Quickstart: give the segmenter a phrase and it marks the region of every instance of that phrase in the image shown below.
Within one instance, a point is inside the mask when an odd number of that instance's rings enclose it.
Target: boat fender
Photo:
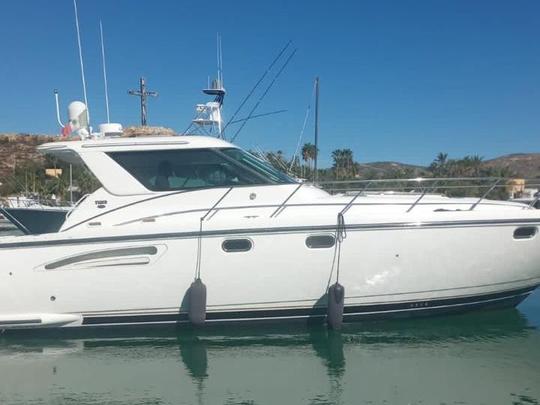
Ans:
[[[205,285],[199,277],[191,285],[189,291],[189,295],[188,316],[191,323],[196,326],[200,326],[204,325],[206,317],[206,298],[207,294]]]
[[[344,302],[345,290],[343,286],[337,282],[328,288],[328,294],[327,323],[330,329],[336,330],[340,330],[343,322]]]

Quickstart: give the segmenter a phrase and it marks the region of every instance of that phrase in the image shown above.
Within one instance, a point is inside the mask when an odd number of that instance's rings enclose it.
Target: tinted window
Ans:
[[[252,247],[252,242],[248,239],[231,239],[224,241],[222,244],[222,249],[227,252],[242,252],[249,251]]]
[[[334,236],[332,235],[314,235],[307,238],[306,239],[306,246],[310,248],[329,248],[334,246],[335,240]]]
[[[107,154],[113,159],[148,189],[154,191],[166,191],[208,187],[217,187],[243,185],[255,185],[293,183],[291,179],[253,156],[239,149],[233,148],[223,149],[190,149],[123,152],[111,152]]]

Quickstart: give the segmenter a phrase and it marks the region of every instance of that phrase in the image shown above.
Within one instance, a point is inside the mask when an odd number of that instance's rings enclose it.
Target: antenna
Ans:
[[[218,32],[216,40],[217,42],[217,49],[216,53],[217,59],[217,77],[211,81],[208,78],[208,87],[202,90],[204,94],[214,96],[214,100],[203,104],[196,104],[196,110],[195,117],[183,133],[186,134],[195,124],[195,132],[209,136],[216,136],[219,138],[224,138],[222,113],[221,111],[226,91],[223,85],[222,58],[222,54],[221,37]]]
[[[315,153],[314,160],[314,183],[316,183],[318,179],[318,144],[319,122],[319,77],[317,76],[315,80],[315,123],[314,134],[315,148],[314,155]]]
[[[78,15],[77,4],[76,0],[73,0],[75,17],[78,46],[80,63],[82,83],[83,87],[83,92],[84,100],[86,107],[86,112],[87,124],[89,127],[90,123],[89,110],[88,106],[87,97],[86,84],[85,77],[83,60],[82,53],[82,49],[80,35],[79,22]],[[91,132],[88,127],[89,133]]]
[[[57,121],[61,128],[65,127],[61,120],[60,116],[59,101],[59,97],[58,90],[56,89],[54,89],[54,93],[56,105],[56,115]]]
[[[217,65],[218,67],[217,78],[222,88],[224,86],[223,81],[223,74],[222,69],[223,65],[222,56],[222,44],[221,37],[219,33],[217,33]]]
[[[110,123],[109,102],[108,95],[108,89],[106,69],[105,51],[104,44],[104,40],[102,22],[100,19],[99,23],[100,29],[101,48],[102,60],[103,74],[105,94],[106,113],[107,119],[107,123]]]

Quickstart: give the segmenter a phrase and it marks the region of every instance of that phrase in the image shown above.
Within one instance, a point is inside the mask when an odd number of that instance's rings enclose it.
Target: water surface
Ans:
[[[6,335],[0,336],[0,403],[4,404],[491,404],[538,404],[540,399],[540,293],[537,291],[517,309],[492,311],[424,319],[348,324],[341,333],[331,333],[321,326],[315,327],[295,326],[206,328],[200,332],[182,328],[124,330],[116,332]]]

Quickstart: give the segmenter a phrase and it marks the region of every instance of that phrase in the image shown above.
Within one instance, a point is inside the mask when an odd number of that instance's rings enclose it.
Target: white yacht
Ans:
[[[57,233],[0,238],[0,329],[43,327],[87,327],[188,322],[188,291],[194,279],[201,278],[207,287],[205,322],[243,322],[297,319],[324,321],[328,305],[327,290],[338,279],[345,289],[343,321],[375,317],[426,315],[486,307],[517,305],[540,284],[540,211],[512,202],[465,198],[449,198],[438,195],[332,195],[309,183],[298,183],[234,145],[218,138],[199,136],[91,139],[44,144],[38,149],[69,163],[87,165],[103,186],[77,203]]]

